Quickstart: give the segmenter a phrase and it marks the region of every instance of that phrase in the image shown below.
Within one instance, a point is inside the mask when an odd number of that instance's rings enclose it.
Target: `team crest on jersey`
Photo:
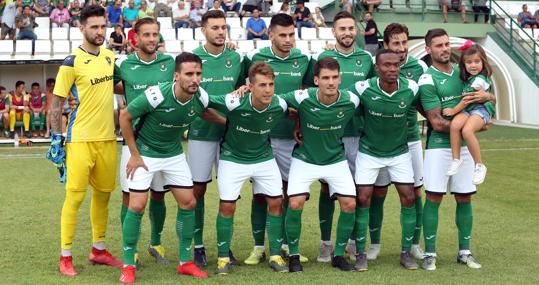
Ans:
[[[407,70],[406,72],[406,76],[408,79],[412,79],[412,75],[413,77],[411,70]]]
[[[112,61],[110,57],[108,56],[106,56],[106,59],[109,65],[113,64],[112,63]]]
[[[165,72],[167,69],[166,65],[164,64],[162,64],[160,70],[163,72]]]
[[[337,118],[343,118],[344,116],[344,114],[342,108],[339,108],[339,111],[337,115]]]
[[[358,66],[362,66],[362,61],[359,59],[357,59],[355,63],[357,67]]]
[[[292,66],[294,68],[299,68],[299,62],[296,60],[294,60]]]
[[[231,59],[227,59],[225,65],[226,68],[231,68],[232,67],[232,63]]]
[[[404,101],[405,100],[401,100],[400,105],[399,103],[399,108],[401,108],[402,109],[407,107],[407,106]]]
[[[270,114],[267,119],[266,122],[269,123],[273,121],[272,115]]]
[[[192,105],[190,112],[188,114],[189,117],[191,117],[197,114],[195,112],[194,109],[194,108]]]

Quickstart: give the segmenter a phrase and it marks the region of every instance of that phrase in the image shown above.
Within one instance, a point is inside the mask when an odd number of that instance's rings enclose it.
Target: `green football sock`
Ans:
[[[161,234],[164,226],[166,215],[166,208],[165,201],[161,201],[150,198],[149,209],[149,215],[151,227],[151,231],[150,246],[156,246],[161,244]]]
[[[340,213],[337,226],[336,241],[334,252],[334,256],[344,256],[344,252],[355,223],[355,212],[345,212],[341,210]]]
[[[202,245],[204,244],[203,239],[204,221],[205,208],[205,202],[204,198],[196,199],[195,216],[194,241],[195,246],[196,245]]]
[[[176,220],[176,232],[178,237],[179,251],[179,258],[181,263],[187,262],[191,260],[191,247],[193,236],[194,227],[195,221],[195,209],[183,209],[178,207],[177,215]]]
[[[143,214],[134,212],[130,210],[127,210],[124,221],[122,229],[123,252],[124,262],[125,265],[131,265],[136,266],[134,256],[136,252],[137,243],[140,235],[141,221]]]
[[[400,222],[402,230],[401,241],[402,251],[410,251],[415,229],[416,221],[416,211],[415,206],[409,208],[401,207]]]
[[[421,234],[422,224],[423,209],[421,196],[417,197],[416,197],[415,201],[416,219],[416,223],[415,227],[414,236],[412,243],[413,244],[419,244]]]
[[[44,130],[46,115],[44,114],[40,114],[40,122],[39,129],[40,131]]]
[[[386,197],[384,196],[380,197],[376,196],[371,196],[371,203],[369,211],[369,224],[370,238],[371,244],[380,244],[381,238],[381,230],[383,219],[383,212],[384,202]]]
[[[282,230],[283,218],[281,215],[277,216],[272,215],[268,212],[267,226],[269,245],[270,252],[270,256],[279,255],[280,253],[282,242]]]
[[[232,238],[233,230],[233,222],[234,218],[233,216],[229,217],[223,217],[222,215],[218,214],[216,223],[217,237],[218,257],[229,257],[230,243]]]
[[[288,199],[283,199],[283,209],[282,216],[285,217],[286,217],[289,203]],[[285,223],[284,222],[282,226],[283,238],[283,244],[288,244],[287,233],[287,231],[285,227]]]
[[[123,225],[125,218],[126,215],[128,210],[128,206],[127,206],[122,203],[121,208],[120,216],[122,227]]]
[[[253,238],[255,242],[255,246],[264,246],[265,233],[266,229],[267,213],[267,203],[264,199],[265,202],[252,200],[251,209],[251,218],[252,232]]]
[[[328,192],[320,191],[319,206],[319,223],[321,235],[321,240],[326,241],[331,241],[332,224],[335,205],[334,201],[330,197],[329,190]]]
[[[427,199],[426,199],[423,211],[423,232],[425,244],[425,253],[436,253],[436,236],[437,234],[439,209],[440,203],[435,203]]]
[[[365,252],[366,242],[366,238],[368,229],[369,219],[369,208],[363,208],[357,207],[355,213],[356,217],[355,221],[355,225],[357,233],[356,240],[356,252],[361,253]]]
[[[290,255],[299,255],[299,243],[301,232],[301,217],[303,209],[298,210],[288,209],[285,220],[286,232],[290,242],[288,243]]]
[[[456,224],[458,229],[459,245],[459,250],[470,250],[470,242],[472,230],[473,221],[472,206],[470,201],[466,203],[457,203],[456,212]]]

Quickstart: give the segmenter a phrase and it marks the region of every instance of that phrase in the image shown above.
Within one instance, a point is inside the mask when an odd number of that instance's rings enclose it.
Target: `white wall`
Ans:
[[[0,65],[0,85],[5,87],[9,91],[15,89],[15,81],[21,80],[25,82],[27,91],[29,91],[32,83],[37,81],[41,86],[43,90],[45,87],[45,83],[46,79],[51,77],[55,78],[58,71],[59,65],[26,64],[21,64],[19,65]]]

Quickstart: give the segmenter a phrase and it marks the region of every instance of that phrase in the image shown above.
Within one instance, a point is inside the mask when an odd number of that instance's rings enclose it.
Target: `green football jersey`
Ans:
[[[487,92],[490,92],[491,90],[492,83],[490,79],[482,74],[478,74],[470,77],[465,84],[464,88],[463,93],[474,92],[477,90],[482,89]],[[495,114],[495,107],[493,103],[489,101],[482,104],[486,109],[492,118]],[[470,111],[478,105],[476,104],[471,104],[466,107],[466,110]]]
[[[269,135],[271,130],[284,115],[287,110],[287,105],[285,101],[277,96],[274,96],[272,101],[265,110],[259,111],[252,106],[250,93],[241,98],[237,98],[235,95],[229,94],[225,96],[210,96],[210,107],[224,111],[227,117],[227,124],[223,141],[221,144],[220,155],[220,159],[234,162],[242,164],[250,164],[262,162],[272,159],[274,157],[269,139]]]
[[[145,96],[139,96],[129,103],[127,108],[129,113],[135,118],[141,118],[135,127],[135,131],[137,147],[141,155],[150,157],[161,158],[172,157],[183,153],[181,142],[182,130],[187,127],[198,117],[201,112],[205,111],[209,103],[209,96],[201,87],[189,102],[182,103],[176,99],[174,92],[174,82],[168,82],[148,88],[145,92]]]
[[[344,89],[348,88],[359,81],[365,80],[375,75],[374,66],[372,56],[370,53],[359,48],[356,48],[351,54],[343,54],[336,49],[323,51],[313,56],[311,60],[306,80],[309,86],[314,86],[314,66],[319,59],[330,57],[335,58],[338,62],[340,67],[341,83],[339,87],[340,89]],[[361,117],[356,113],[345,128],[344,137],[355,137],[359,136],[363,125]]]
[[[158,52],[156,52],[156,59],[150,62],[145,62],[139,59],[136,52],[135,52],[127,56],[122,56],[115,61],[114,80],[123,82],[125,96],[127,104],[129,103],[145,91],[148,87],[160,84],[161,83],[174,81],[173,79],[175,68],[175,60],[171,55]]]
[[[413,108],[414,101],[417,101],[418,84],[412,80],[400,77],[398,83],[398,89],[390,94],[381,89],[379,83],[379,77],[374,77],[369,80],[358,82],[351,88],[351,91],[359,95],[361,104],[360,109],[361,114],[364,118],[364,128],[359,140],[359,152],[367,154],[376,157],[394,157],[402,154],[408,152],[407,137],[407,113],[409,108]]]
[[[272,67],[275,75],[275,94],[280,94],[303,88],[302,87],[309,64],[310,59],[310,55],[294,47],[286,58],[281,58],[275,55],[270,47],[266,47],[261,49],[257,49],[246,55],[244,62],[245,66],[244,70],[247,73],[251,64],[257,61],[263,61]],[[293,139],[294,121],[287,118],[284,118],[279,121],[277,125],[270,134],[271,138]]]
[[[202,79],[200,85],[211,96],[218,94],[226,94],[232,92],[240,85],[245,83],[244,79],[243,66],[242,62],[243,58],[237,51],[225,48],[223,52],[217,55],[207,52],[203,45],[193,50],[193,53],[199,56],[202,61]],[[224,127],[198,118],[191,124],[189,131],[189,139],[205,141],[220,141],[224,133]]]
[[[412,56],[408,56],[405,63],[401,67],[400,75],[417,82],[422,74],[426,71],[428,67],[423,61]],[[418,117],[416,108],[418,104],[414,104],[414,107],[409,109],[407,116],[408,120],[408,142],[411,142],[420,140],[420,134],[418,125],[417,120]]]
[[[342,138],[344,134],[344,129],[354,114],[359,104],[359,99],[356,95],[344,90],[340,91],[339,97],[336,102],[330,105],[325,105],[319,102],[318,97],[318,88],[308,88],[310,89],[293,91],[279,96],[285,100],[290,107],[298,110],[301,132],[303,143],[295,147],[293,153],[293,157],[311,164],[322,165],[327,165],[339,162],[346,159]]]
[[[427,111],[437,108],[441,108],[442,111],[445,108],[453,108],[459,103],[462,98],[462,93],[464,85],[460,77],[460,71],[457,64],[452,65],[452,73],[447,73],[440,71],[433,66],[429,67],[425,73],[420,78],[418,82],[419,86],[421,104],[424,110]],[[449,133],[442,133],[432,130],[429,123],[429,128],[426,149],[439,148],[450,148],[450,138]],[[450,121],[451,117],[444,117]]]

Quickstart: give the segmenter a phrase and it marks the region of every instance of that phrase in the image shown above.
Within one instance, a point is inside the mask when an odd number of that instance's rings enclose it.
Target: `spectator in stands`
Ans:
[[[46,80],[46,91],[45,89],[46,101],[45,107],[46,113],[46,131],[44,137],[47,138],[50,136],[51,109],[53,96],[53,92],[55,85],[55,80],[54,78],[50,78]]]
[[[130,54],[138,49],[137,45],[137,41],[136,41],[134,29],[130,29],[127,35],[127,40],[128,40],[127,44],[127,48],[126,50],[127,54]],[[133,25],[135,25],[136,21],[135,22],[134,20]]]
[[[173,18],[174,24],[176,31],[176,35],[179,28],[188,28],[189,26],[189,10],[186,6],[185,1],[181,0],[182,1],[178,1],[178,6],[173,11]]]
[[[340,6],[344,8],[347,12],[352,13],[353,1],[354,0],[341,0],[340,2]]]
[[[224,12],[223,8],[221,6],[221,0],[213,0],[211,8],[208,9],[208,11],[215,10],[219,10],[223,12]]]
[[[467,23],[466,13],[466,9],[464,5],[462,4],[462,0],[440,0],[440,4],[442,8],[442,12],[443,20],[444,23],[447,23],[448,19],[448,11],[454,10],[460,12],[461,18],[462,23]]]
[[[490,10],[486,3],[487,3],[487,0],[472,0],[472,8],[474,12],[474,23],[478,23],[478,19],[481,14],[484,14],[484,22],[487,23],[489,19]]]
[[[59,1],[57,5],[52,11],[50,15],[51,23],[52,27],[69,27],[70,17],[69,11],[64,5],[63,1]]]
[[[539,28],[539,9],[537,9],[534,14],[534,16],[536,20],[538,26]],[[539,37],[538,38],[539,40]]]
[[[49,15],[50,12],[52,8],[50,4],[50,0],[36,0],[34,4],[34,9],[39,12],[37,13],[41,16],[44,16]],[[47,28],[49,27],[44,27]]]
[[[207,10],[202,7],[202,3],[201,0],[193,0],[192,4],[193,6],[189,14],[189,18],[190,24],[192,28],[200,27],[201,25],[202,16],[206,11]]]
[[[0,40],[4,40],[8,35],[10,40],[15,40],[16,30],[16,17],[18,13],[18,9],[22,6],[22,0],[16,0],[11,3],[7,4],[4,9],[2,16],[2,19],[0,35]]]
[[[3,125],[3,134],[5,137],[9,137],[9,102],[6,89],[4,86],[0,86],[0,120],[2,121]]]
[[[17,81],[15,85],[15,90],[11,92],[9,99],[10,115],[10,137],[14,139],[15,132],[14,134],[16,122],[22,120],[26,137],[31,138],[32,136],[30,129],[30,118],[29,99],[27,94],[25,90],[25,83],[22,81]]]
[[[134,0],[129,0],[128,5],[128,7],[123,8],[122,16],[123,16],[124,21],[124,25],[126,28],[130,28],[134,26],[134,22],[138,19],[138,10],[135,6],[135,4]]]
[[[32,55],[34,54],[35,48],[35,40],[37,40],[37,35],[34,33],[35,19],[29,6],[25,6],[21,15],[17,16],[17,27],[19,28],[19,32],[16,40],[32,40]]]
[[[248,20],[246,25],[247,33],[247,39],[250,40],[257,38],[257,39],[268,40],[267,27],[265,21],[260,18],[260,12],[257,7],[252,10],[252,17]]]
[[[34,81],[31,86],[31,91],[29,95],[30,103],[29,107],[31,111],[31,128],[33,132],[33,136],[35,137],[39,136],[43,136],[46,114],[45,106],[46,102],[46,95],[41,91],[40,84]],[[36,129],[36,125],[39,127]]]
[[[365,15],[366,24],[365,31],[361,31],[361,33],[364,37],[365,41],[365,50],[368,51],[373,55],[375,55],[379,47],[378,36],[377,37],[378,29],[376,23],[373,19],[372,14],[368,11]]]
[[[537,19],[528,11],[528,7],[527,4],[523,4],[525,5],[522,5],[522,12],[520,12],[517,16],[517,20],[522,28],[537,28]]]
[[[224,0],[221,2],[221,6],[222,8],[225,12],[236,12],[239,16],[241,5],[241,3],[240,3],[235,0]]]
[[[372,15],[372,14],[374,11],[374,9],[378,7],[382,2],[382,0],[362,0],[362,4],[365,9]]]
[[[119,54],[120,54],[126,50],[127,46],[127,39],[123,31],[123,27],[119,24],[117,24],[114,28],[114,30],[111,34],[108,41],[110,49],[117,52]]]
[[[155,17],[172,17],[172,7],[177,6],[173,4],[177,1],[171,0],[155,0],[158,2],[155,4],[154,13]],[[189,9],[191,7],[187,5],[186,5]]]
[[[48,14],[48,11],[46,11],[42,10],[40,6],[34,4],[38,1],[36,0],[23,0],[23,7],[25,6],[29,6],[31,11],[32,11],[33,16],[45,15]]]
[[[325,19],[321,11],[321,9],[320,7],[316,7],[315,10],[315,14],[313,14],[313,21],[316,27],[326,27]]]
[[[301,37],[301,28],[303,27],[310,28],[314,28],[314,25],[312,21],[312,15],[309,9],[310,8],[305,7],[303,2],[298,0],[297,4],[293,17],[296,22],[296,27],[298,30],[298,35],[300,39]]]
[[[82,8],[81,10],[80,4],[78,0],[75,0],[72,4],[72,6],[69,11],[70,12],[71,24],[72,27],[79,27],[80,25],[80,15]]]
[[[122,1],[120,0],[115,0],[114,5],[112,6],[107,7],[107,26],[109,27],[113,27],[119,24],[123,24],[122,7]]]
[[[259,10],[260,11],[263,0],[246,0],[244,3],[240,12],[240,19],[244,17],[247,12],[252,13],[255,8]]]
[[[279,11],[277,12],[279,13],[286,14],[290,15],[290,7],[288,1],[284,1],[281,6]]]
[[[0,20],[1,22],[1,18],[5,7],[6,6],[6,2],[4,0],[0,0]]]
[[[147,2],[144,0],[142,0],[140,3],[140,7],[139,11],[138,16],[139,19],[147,17],[153,17],[154,15],[154,11],[148,7]]]

